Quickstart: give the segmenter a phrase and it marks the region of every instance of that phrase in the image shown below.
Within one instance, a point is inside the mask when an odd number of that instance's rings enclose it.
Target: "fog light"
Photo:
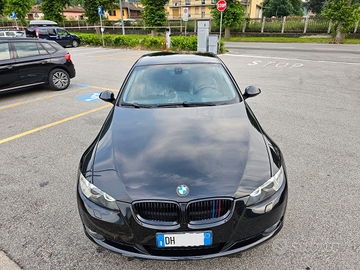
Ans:
[[[99,240],[104,241],[105,239],[103,236],[93,231],[86,227],[85,227],[87,232],[93,237]]]
[[[278,222],[273,225],[264,231],[264,234],[267,234],[272,232],[276,229],[280,222],[279,220]]]

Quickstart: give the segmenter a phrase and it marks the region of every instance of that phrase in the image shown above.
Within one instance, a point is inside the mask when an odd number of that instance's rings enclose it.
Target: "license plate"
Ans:
[[[211,231],[207,231],[205,232],[183,233],[157,233],[157,246],[160,247],[179,247],[200,246],[208,246],[212,244],[212,233]]]

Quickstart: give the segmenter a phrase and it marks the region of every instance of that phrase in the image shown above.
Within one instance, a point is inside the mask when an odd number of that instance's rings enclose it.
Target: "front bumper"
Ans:
[[[101,207],[88,200],[82,193],[78,187],[77,198],[79,211],[86,235],[95,243],[107,249],[121,254],[126,256],[160,260],[188,260],[213,258],[237,253],[253,247],[269,239],[278,233],[282,227],[286,208],[288,192],[287,191],[287,183],[285,180],[282,188],[273,196],[260,204],[246,208],[247,197],[236,200],[231,215],[223,223],[211,224],[197,228],[182,223],[179,228],[171,228],[166,226],[150,227],[145,224],[141,224],[134,216],[130,204],[118,203],[120,211],[112,211]],[[158,248],[156,244],[156,233],[162,232],[163,233],[203,231],[206,229],[212,231],[213,237],[213,241],[212,245],[208,247]],[[266,206],[271,205],[271,210]]]

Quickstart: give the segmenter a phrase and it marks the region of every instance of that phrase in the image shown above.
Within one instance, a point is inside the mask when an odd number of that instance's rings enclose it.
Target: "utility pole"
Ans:
[[[119,0],[120,8],[121,16],[122,28],[122,32],[123,36],[125,36],[124,23],[123,17],[122,4],[122,0]]]

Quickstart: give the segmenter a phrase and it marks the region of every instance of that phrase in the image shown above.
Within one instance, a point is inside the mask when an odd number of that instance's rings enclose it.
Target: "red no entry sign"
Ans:
[[[217,9],[220,11],[224,11],[226,8],[226,2],[222,0],[220,0],[217,4]]]

